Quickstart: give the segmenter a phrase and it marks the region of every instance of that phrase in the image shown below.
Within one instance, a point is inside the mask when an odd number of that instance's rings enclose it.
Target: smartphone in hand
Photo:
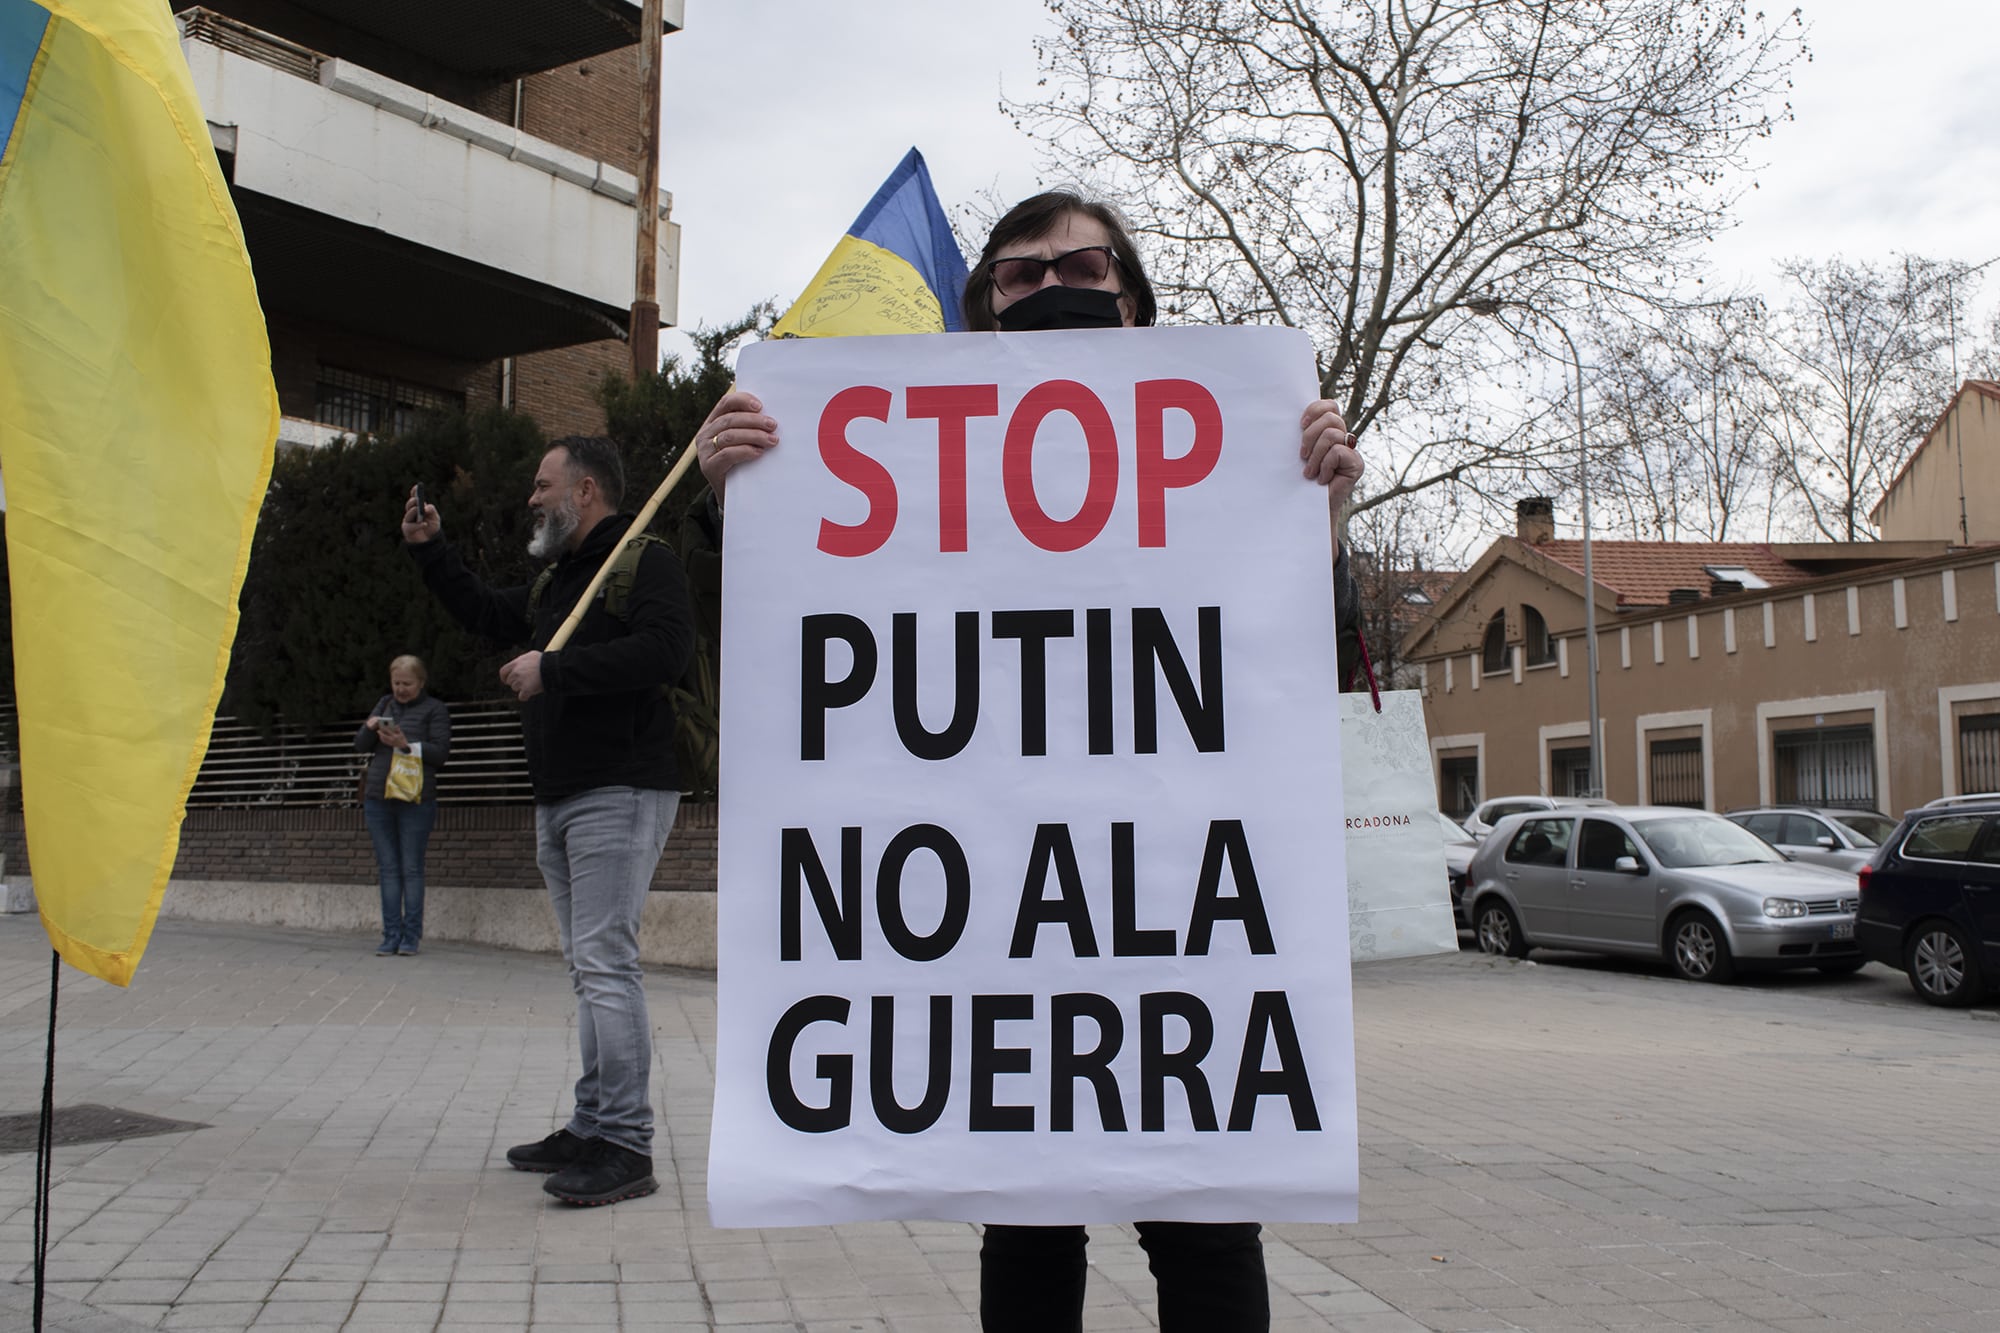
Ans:
[[[414,495],[416,503],[416,518],[419,523],[424,521],[427,501],[425,493],[421,483],[417,483],[414,487]]]

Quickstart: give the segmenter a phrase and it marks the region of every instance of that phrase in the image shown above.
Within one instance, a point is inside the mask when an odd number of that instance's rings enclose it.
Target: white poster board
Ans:
[[[1151,1220],[1353,1220],[1358,1176],[1328,518],[1324,490],[1301,477],[1298,418],[1316,389],[1305,335],[1265,328],[969,334],[764,342],[741,354],[738,380],[780,424],[781,445],[729,478],[724,588],[717,1080],[709,1176],[710,1213],[720,1227],[922,1218],[1025,1224]]]

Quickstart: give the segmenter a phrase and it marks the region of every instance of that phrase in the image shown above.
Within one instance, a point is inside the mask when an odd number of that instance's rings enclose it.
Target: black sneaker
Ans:
[[[509,1148],[505,1154],[509,1163],[518,1170],[540,1173],[557,1172],[578,1162],[586,1153],[587,1147],[599,1140],[581,1138],[564,1128],[538,1141]]]
[[[652,1173],[652,1158],[599,1139],[588,1141],[582,1156],[575,1162],[544,1182],[544,1191],[567,1203],[578,1205],[602,1205],[653,1194],[659,1187]]]

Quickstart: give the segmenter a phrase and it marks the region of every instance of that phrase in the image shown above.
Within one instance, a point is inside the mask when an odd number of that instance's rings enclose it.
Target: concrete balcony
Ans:
[[[276,442],[278,448],[319,448],[354,433],[338,427],[290,416],[282,416]]]
[[[336,54],[359,54],[358,47],[409,52],[439,67],[485,81],[509,80],[634,45],[639,39],[642,10],[641,0],[289,0],[283,10],[302,40]],[[684,0],[664,0],[663,31],[673,33],[684,27]],[[190,7],[176,0],[175,11]]]
[[[183,49],[235,198],[266,310],[366,333],[389,331],[407,345],[473,362],[625,335],[632,292],[637,182],[631,171],[575,153],[358,66],[232,24],[223,32],[183,16]],[[679,230],[665,220],[660,227],[658,296],[663,324],[676,320]],[[663,191],[656,205],[666,220],[672,199]]]

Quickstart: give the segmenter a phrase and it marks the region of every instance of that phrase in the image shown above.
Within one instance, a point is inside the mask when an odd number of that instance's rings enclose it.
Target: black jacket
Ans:
[[[530,775],[537,801],[550,802],[602,787],[625,786],[658,790],[679,790],[673,743],[676,718],[662,687],[680,678],[693,647],[693,627],[685,578],[680,563],[666,546],[651,542],[641,554],[622,621],[607,613],[601,597],[588,609],[564,649],[542,657],[543,692],[523,704],[522,721]],[[622,514],[599,522],[575,552],[564,552],[529,624],[529,585],[494,590],[477,577],[444,539],[408,547],[428,586],[454,617],[470,630],[504,644],[545,645],[630,527],[632,517]]]
[[[1341,692],[1368,690],[1367,677],[1361,669],[1363,648],[1360,627],[1360,592],[1350,566],[1348,545],[1343,542],[1336,562],[1334,574],[1338,679]]]

